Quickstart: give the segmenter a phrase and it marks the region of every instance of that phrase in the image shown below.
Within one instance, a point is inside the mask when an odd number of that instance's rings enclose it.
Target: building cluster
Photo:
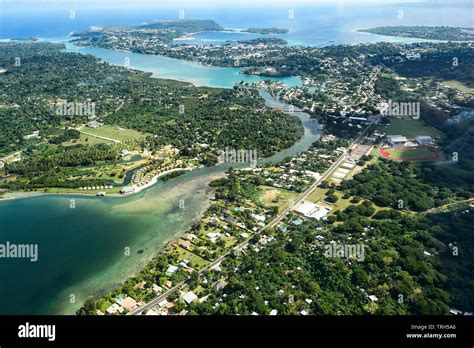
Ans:
[[[384,143],[388,146],[392,147],[419,146],[435,146],[435,140],[431,136],[423,135],[418,135],[413,139],[409,139],[402,135],[386,135],[384,138]]]

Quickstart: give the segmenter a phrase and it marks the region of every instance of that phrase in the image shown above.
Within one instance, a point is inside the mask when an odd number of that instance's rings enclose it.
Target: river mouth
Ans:
[[[157,184],[129,197],[91,197],[75,195],[45,195],[24,199],[0,201],[0,240],[15,243],[30,243],[38,246],[38,261],[33,263],[27,260],[7,259],[0,261],[0,275],[2,282],[0,289],[0,314],[74,314],[87,298],[109,291],[137,272],[156,255],[161,247],[188,229],[210,205],[215,192],[207,185],[210,181],[224,176],[231,164],[224,164],[216,166],[198,169],[165,182],[158,180]],[[291,147],[257,162],[261,164],[280,161],[308,149],[319,136],[319,125],[304,112],[293,112],[300,119],[304,128],[304,136]],[[259,90],[268,107],[277,107],[288,111],[290,106],[276,100],[265,91]],[[180,208],[180,201],[184,201],[184,208]],[[234,163],[233,167],[246,167]],[[70,208],[73,200],[75,208]],[[125,250],[131,251],[126,255]]]

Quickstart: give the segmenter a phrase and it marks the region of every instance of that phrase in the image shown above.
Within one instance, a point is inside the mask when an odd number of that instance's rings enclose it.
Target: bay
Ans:
[[[23,259],[0,259],[0,314],[73,314],[87,298],[112,289],[142,268],[159,250],[165,243],[171,241],[190,227],[206,209],[210,203],[213,193],[207,184],[212,180],[223,175],[230,165],[225,164],[213,167],[198,169],[166,182],[160,181],[155,185],[135,195],[127,197],[90,197],[74,195],[47,195],[31,198],[0,201],[0,242],[8,241],[19,244],[38,244],[39,260],[33,263]],[[319,136],[319,125],[306,114],[295,108],[292,114],[300,119],[304,127],[304,136],[291,147],[263,160],[258,163],[277,162],[306,150]],[[289,105],[277,101],[265,91],[259,90],[267,106],[285,111],[291,110]],[[126,247],[130,252],[130,256],[125,256]],[[184,202],[184,209],[180,209],[180,201]],[[75,208],[71,208],[72,201]]]
[[[170,79],[192,83],[196,86],[204,86],[222,88],[231,88],[237,83],[241,81],[251,83],[266,80],[279,81],[291,87],[296,86],[301,86],[302,82],[300,78],[296,76],[278,78],[274,78],[241,74],[242,68],[232,68],[208,66],[194,62],[187,61],[156,55],[151,55],[92,47],[80,47],[68,42],[66,38],[52,40],[47,38],[47,41],[62,42],[66,45],[66,51],[93,55],[111,64],[122,66],[129,66],[134,69],[140,70],[152,73],[152,77],[166,79]]]

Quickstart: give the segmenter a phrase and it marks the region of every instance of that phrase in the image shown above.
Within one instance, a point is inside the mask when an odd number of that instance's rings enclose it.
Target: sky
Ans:
[[[218,8],[247,7],[264,7],[268,6],[274,8],[286,7],[290,9],[308,5],[333,5],[339,7],[370,6],[396,4],[411,4],[415,6],[419,3],[427,3],[437,5],[443,7],[456,7],[456,4],[468,4],[472,3],[474,8],[474,0],[0,0],[0,13],[31,11],[75,10],[102,9],[112,9],[116,10],[127,9],[133,9],[137,10],[151,8],[180,8],[184,9],[189,8],[208,8],[213,9]]]
[[[36,7],[53,6],[58,8],[67,7],[95,8],[106,7],[137,7],[144,6],[148,7],[167,6],[171,6],[175,7],[181,5],[186,7],[212,5],[214,6],[237,5],[241,6],[245,4],[252,5],[266,5],[264,4],[274,5],[289,6],[301,4],[310,4],[314,5],[321,4],[353,5],[358,4],[376,4],[425,2],[428,1],[440,1],[438,0],[131,0],[40,0],[0,0],[0,7]]]

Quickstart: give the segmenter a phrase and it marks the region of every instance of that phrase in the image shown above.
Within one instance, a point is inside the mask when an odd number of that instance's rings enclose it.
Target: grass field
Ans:
[[[406,119],[390,118],[391,123],[387,128],[380,124],[377,128],[380,132],[388,134],[400,134],[408,138],[414,138],[418,135],[426,135],[430,136],[434,138],[438,138],[442,135],[439,131],[432,127],[431,127],[421,120],[410,120]]]
[[[110,301],[101,299],[98,302],[98,309],[99,309],[104,313],[105,313],[107,309],[111,306],[112,306],[112,303]]]
[[[394,160],[402,160],[413,161],[420,160],[418,161],[427,160],[434,160],[438,159],[439,155],[437,151],[431,148],[417,147],[405,147],[401,148],[379,148],[380,155],[386,158]]]
[[[129,139],[135,139],[140,138],[146,136],[146,134],[137,131],[132,129],[128,129],[120,130],[118,126],[107,125],[103,125],[102,127],[96,128],[85,127],[81,128],[81,132],[87,133],[101,137],[113,139],[117,141],[123,141]]]
[[[335,194],[339,199],[334,203],[330,203],[325,201],[326,193],[329,189],[317,188],[305,199],[321,206],[327,207],[331,209],[329,216],[337,210],[342,211],[352,204],[349,199],[343,199],[343,192],[336,190]]]
[[[328,189],[316,188],[307,198],[306,200],[311,202],[316,203],[322,200],[326,197],[325,194],[326,193]]]
[[[77,144],[88,145],[94,145],[100,143],[105,143],[110,144],[114,142],[108,140],[102,139],[96,137],[81,133],[79,139],[71,140],[63,143],[62,145],[66,146],[79,145]]]
[[[474,88],[467,86],[464,84],[458,81],[454,80],[447,80],[442,83],[450,87],[458,90],[462,92],[471,93],[469,94],[474,94]]]
[[[288,205],[298,197],[298,193],[291,191],[265,186],[259,186],[262,192],[259,198],[260,201],[267,206],[274,206],[278,207],[278,213],[282,212]]]
[[[352,203],[351,200],[355,197],[350,197],[346,199],[342,197],[345,195],[342,191],[336,190],[334,194],[339,198],[335,203],[329,203],[324,200],[326,196],[327,189],[320,188],[316,188],[312,193],[306,200],[314,203],[320,206],[327,207],[331,209],[328,216],[333,215],[337,211],[344,211],[348,206],[353,205],[360,205],[366,200],[362,199],[356,203]],[[374,214],[384,209],[374,204],[373,203],[373,207],[375,211]],[[334,223],[337,225],[344,223],[342,221],[338,221]]]
[[[207,265],[209,262],[198,256],[188,251],[181,247],[177,247],[173,252],[179,255],[179,260],[182,261],[186,259],[190,260],[192,264],[193,265],[199,269],[200,269]]]

